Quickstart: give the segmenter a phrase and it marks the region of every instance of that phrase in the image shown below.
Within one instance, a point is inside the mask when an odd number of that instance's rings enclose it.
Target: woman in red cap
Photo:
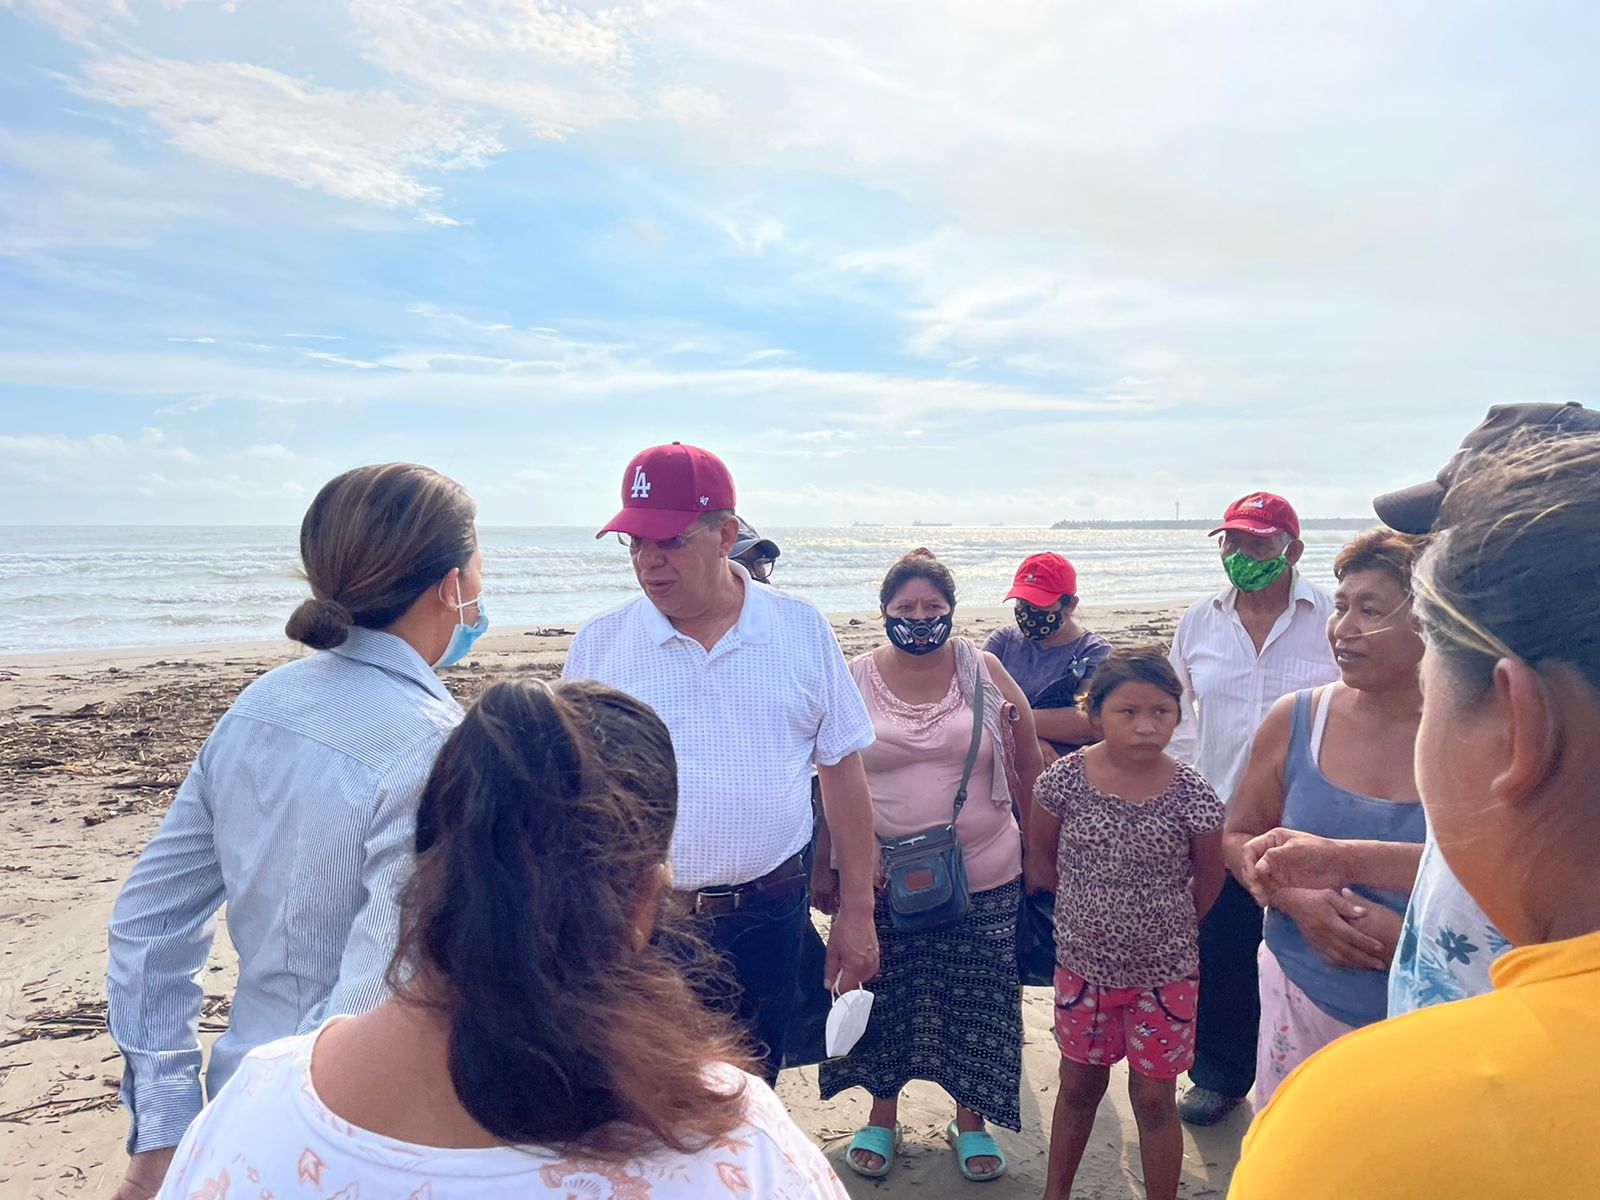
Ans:
[[[1098,738],[1076,704],[1095,668],[1112,652],[1112,644],[1099,634],[1084,629],[1074,617],[1079,603],[1076,572],[1071,562],[1057,553],[1043,552],[1029,556],[1021,563],[1006,599],[1015,601],[1015,626],[998,629],[985,641],[984,650],[996,656],[1026,695],[1031,706],[1045,765]]]

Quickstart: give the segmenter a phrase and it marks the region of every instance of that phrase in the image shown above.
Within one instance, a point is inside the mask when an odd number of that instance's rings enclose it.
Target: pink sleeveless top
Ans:
[[[873,721],[877,740],[862,753],[872,795],[876,834],[885,838],[908,834],[948,820],[971,742],[973,715],[970,701],[972,658],[957,652],[957,667],[950,691],[937,703],[913,705],[900,700],[885,684],[869,652],[855,659],[849,666]],[[987,721],[968,786],[966,802],[957,821],[970,888],[974,893],[999,887],[1015,879],[1021,871],[1021,835],[1011,810],[1003,776],[997,781],[992,722]],[[985,667],[985,683],[993,689]]]

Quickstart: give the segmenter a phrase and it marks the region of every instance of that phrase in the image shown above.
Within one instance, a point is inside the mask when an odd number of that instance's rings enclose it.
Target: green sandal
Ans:
[[[895,1153],[901,1143],[901,1130],[897,1123],[894,1129],[869,1124],[857,1131],[847,1148],[844,1160],[846,1165],[857,1174],[869,1178],[881,1178],[887,1175],[892,1167]],[[869,1168],[860,1164],[852,1155],[856,1149],[877,1155],[884,1161],[876,1168]]]
[[[953,1119],[946,1131],[946,1138],[956,1152],[961,1173],[968,1181],[983,1182],[995,1180],[1005,1174],[1007,1164],[1001,1149],[987,1130],[959,1131]],[[974,1173],[967,1165],[970,1160],[979,1157],[992,1157],[997,1159],[1000,1165],[990,1172],[983,1174]]]

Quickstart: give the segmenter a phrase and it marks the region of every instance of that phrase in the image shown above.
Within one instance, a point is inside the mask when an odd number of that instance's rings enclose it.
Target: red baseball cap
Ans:
[[[1076,595],[1077,582],[1075,568],[1066,558],[1052,552],[1043,552],[1030,556],[1023,561],[1015,576],[1013,585],[1005,600],[1019,598],[1038,607],[1047,607],[1063,596]]]
[[[1208,537],[1227,530],[1237,530],[1263,536],[1269,536],[1286,531],[1293,538],[1300,537],[1300,523],[1294,508],[1282,497],[1274,494],[1257,492],[1245,496],[1231,504],[1225,512],[1223,523],[1211,531]]]
[[[654,540],[668,539],[684,533],[699,517],[709,512],[736,508],[735,486],[726,465],[710,451],[676,442],[643,450],[628,463],[621,485],[622,510],[597,533],[597,538],[611,531]]]

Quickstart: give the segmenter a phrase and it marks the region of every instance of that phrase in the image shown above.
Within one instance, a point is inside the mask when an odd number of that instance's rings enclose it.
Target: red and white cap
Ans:
[[[1225,512],[1223,522],[1207,536],[1213,536],[1226,530],[1237,530],[1261,536],[1270,536],[1287,531],[1293,539],[1300,537],[1300,523],[1294,508],[1282,497],[1274,494],[1257,492],[1244,496],[1229,506]]]
[[[1077,583],[1075,568],[1066,558],[1051,552],[1042,552],[1030,556],[1024,560],[1015,575],[1013,586],[1006,596],[1006,600],[1019,598],[1040,608],[1048,607],[1063,596],[1076,595]]]
[[[621,483],[622,510],[597,533],[597,538],[613,531],[656,541],[681,535],[704,513],[736,508],[735,486],[726,465],[710,451],[676,442],[643,450],[629,462]]]

